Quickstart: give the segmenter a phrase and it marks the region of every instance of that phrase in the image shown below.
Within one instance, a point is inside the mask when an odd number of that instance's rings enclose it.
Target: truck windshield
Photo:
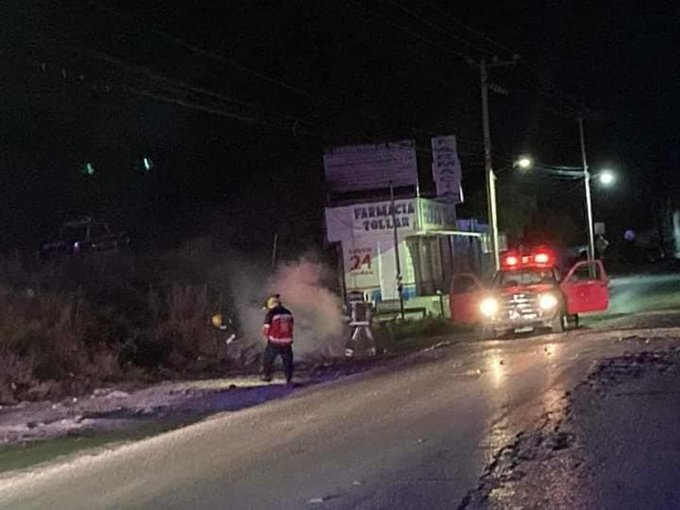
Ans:
[[[523,269],[521,270],[500,272],[496,275],[495,286],[505,287],[544,284],[556,284],[556,278],[553,269]]]

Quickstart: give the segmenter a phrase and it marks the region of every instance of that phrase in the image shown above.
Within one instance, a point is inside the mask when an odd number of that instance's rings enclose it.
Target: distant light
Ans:
[[[145,158],[147,157],[143,158],[143,164],[145,171],[150,171],[153,167],[153,161],[149,158]]]
[[[519,168],[524,169],[528,169],[532,167],[534,163],[532,158],[529,156],[521,156],[521,157],[517,159],[516,164]]]
[[[82,174],[86,176],[90,176],[94,175],[95,171],[94,166],[90,163],[85,163],[82,167]]]
[[[608,170],[603,170],[599,175],[599,180],[601,184],[606,185],[611,185],[616,180],[616,176],[615,175],[612,171]]]

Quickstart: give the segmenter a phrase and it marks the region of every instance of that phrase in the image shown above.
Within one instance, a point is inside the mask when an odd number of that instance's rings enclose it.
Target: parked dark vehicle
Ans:
[[[99,221],[86,217],[64,223],[56,233],[51,236],[47,243],[43,245],[42,250],[45,255],[55,254],[78,255],[89,252],[94,252],[116,250],[129,244],[129,236],[124,232],[113,232],[106,222]]]

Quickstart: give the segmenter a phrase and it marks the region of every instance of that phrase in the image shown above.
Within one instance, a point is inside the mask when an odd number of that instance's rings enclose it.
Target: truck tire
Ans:
[[[560,312],[551,320],[551,329],[553,333],[560,333],[564,332],[565,328],[565,318],[564,313]]]
[[[568,317],[568,319],[572,322],[575,329],[578,329],[579,327],[579,318],[578,314],[574,314]]]

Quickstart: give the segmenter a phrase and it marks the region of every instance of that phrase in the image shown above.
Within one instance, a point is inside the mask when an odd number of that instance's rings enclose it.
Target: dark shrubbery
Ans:
[[[210,316],[229,309],[228,271],[213,260],[208,262],[206,250],[181,250],[161,257],[138,257],[128,253],[108,253],[31,265],[10,258],[0,263],[0,401],[31,397],[30,389],[36,386],[49,387],[48,392],[85,390],[94,385],[131,376],[153,376],[180,373],[200,361],[202,370],[223,370],[230,365],[218,332],[210,326]]]

